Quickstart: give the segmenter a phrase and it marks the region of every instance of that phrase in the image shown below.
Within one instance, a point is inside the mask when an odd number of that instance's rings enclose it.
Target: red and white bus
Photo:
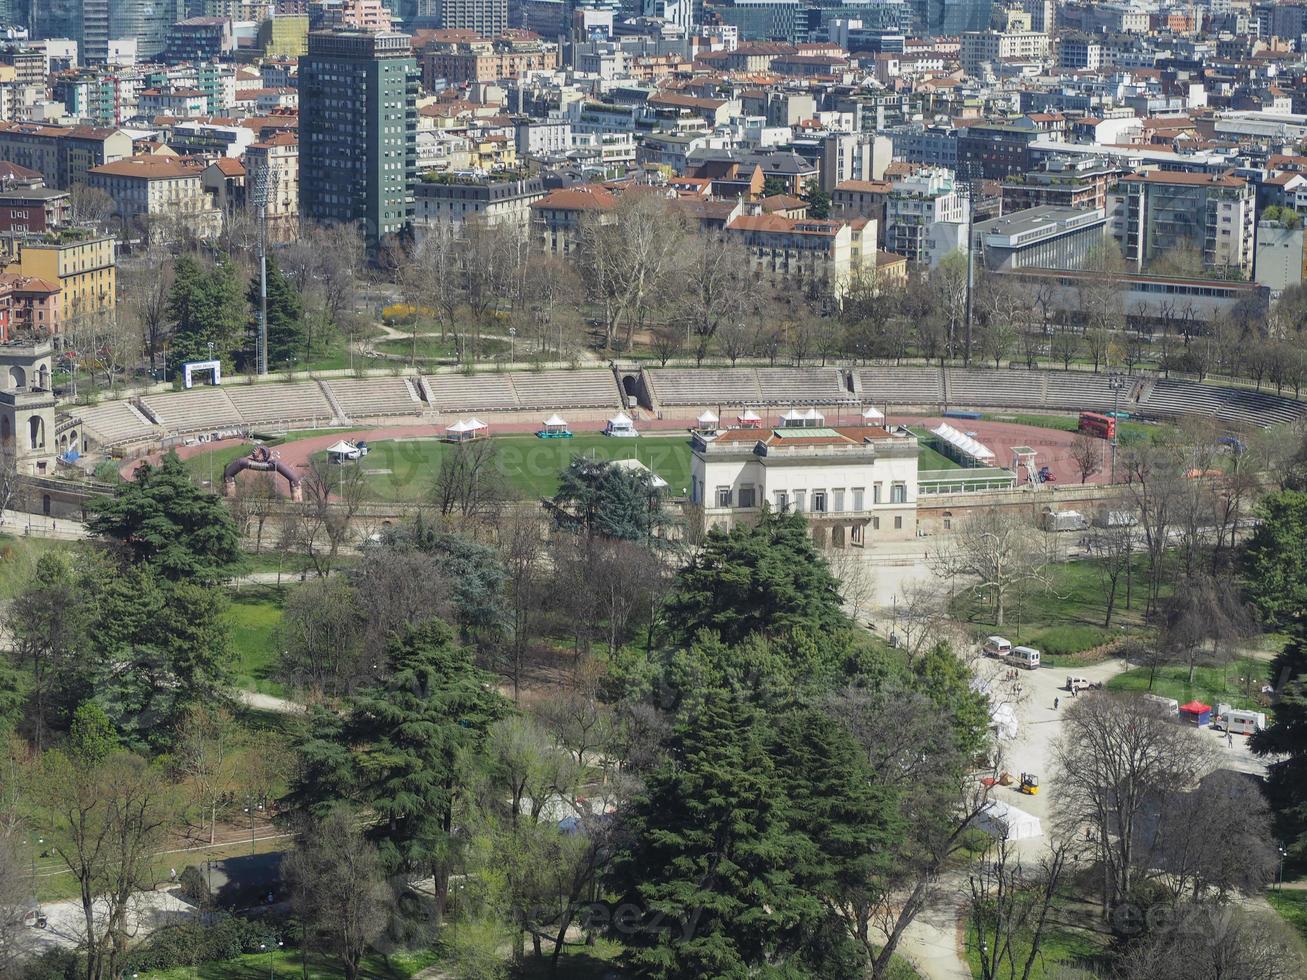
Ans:
[[[1082,412],[1079,416],[1079,431],[1104,439],[1111,439],[1115,437],[1116,419],[1106,415],[1089,412]]]

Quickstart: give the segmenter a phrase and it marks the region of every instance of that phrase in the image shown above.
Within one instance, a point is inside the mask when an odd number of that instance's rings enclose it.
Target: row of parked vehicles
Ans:
[[[998,659],[1026,669],[1032,670],[1040,667],[1040,650],[1025,646],[1014,646],[1006,639],[1000,636],[988,636],[984,642],[982,649],[984,655]]]

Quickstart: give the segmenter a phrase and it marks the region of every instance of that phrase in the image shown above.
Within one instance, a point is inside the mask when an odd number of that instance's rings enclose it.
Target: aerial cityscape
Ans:
[[[0,980],[1305,980],[1307,946],[1307,1],[1246,0],[0,0],[0,934]]]

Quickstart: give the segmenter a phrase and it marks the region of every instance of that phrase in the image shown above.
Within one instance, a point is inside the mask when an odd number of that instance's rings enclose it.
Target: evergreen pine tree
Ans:
[[[1276,816],[1278,834],[1298,861],[1307,860],[1307,638],[1298,633],[1292,637],[1270,665],[1270,680],[1277,690],[1272,724],[1252,736],[1251,747],[1255,753],[1265,756],[1285,756],[1268,764],[1267,792]]]
[[[299,354],[304,342],[304,312],[302,298],[291,279],[280,270],[273,256],[267,258],[267,306],[268,366],[270,371],[289,363],[292,357]],[[250,329],[242,359],[249,368],[256,368],[261,300],[260,276],[257,269],[249,284],[247,300],[252,313]]]
[[[707,690],[681,716],[668,742],[668,760],[650,776],[645,792],[632,804],[624,822],[624,846],[615,857],[608,884],[619,897],[612,932],[626,947],[625,960],[639,975],[658,978],[751,976],[795,954],[787,943],[818,926],[824,915],[820,901],[796,885],[798,866],[813,845],[791,829],[783,787],[766,752],[764,715],[732,691],[715,687]]]
[[[168,315],[173,327],[169,356],[170,371],[177,375],[185,362],[213,358],[229,360],[242,338],[246,317],[245,303],[233,268],[229,262],[221,261],[206,269],[194,256],[182,256],[177,261],[168,301]]]

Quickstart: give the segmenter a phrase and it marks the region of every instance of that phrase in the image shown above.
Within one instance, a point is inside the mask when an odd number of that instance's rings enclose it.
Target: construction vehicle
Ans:
[[[1019,792],[1031,796],[1038,795],[1039,789],[1039,779],[1035,774],[1023,772],[1018,790]]]

